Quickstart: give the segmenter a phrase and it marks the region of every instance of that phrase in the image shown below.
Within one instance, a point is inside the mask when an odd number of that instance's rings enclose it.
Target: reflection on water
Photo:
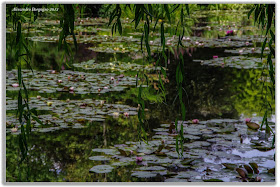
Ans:
[[[262,157],[271,156],[272,154],[272,157],[275,153],[275,150],[271,150],[266,152],[264,152],[257,150],[253,149],[255,150],[246,151],[242,152],[238,150],[234,149],[232,150],[232,154],[239,155],[241,157],[249,158],[256,157]]]

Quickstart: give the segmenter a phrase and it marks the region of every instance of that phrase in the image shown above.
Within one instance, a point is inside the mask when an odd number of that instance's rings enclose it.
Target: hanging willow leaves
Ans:
[[[36,120],[39,124],[43,124],[37,116],[37,112],[35,108],[30,109],[29,104],[29,97],[27,87],[23,79],[22,72],[22,62],[25,62],[28,68],[33,72],[31,65],[31,54],[29,50],[30,46],[27,39],[26,41],[22,34],[22,25],[30,21],[35,21],[38,16],[38,11],[25,12],[27,11],[12,11],[14,5],[12,6],[7,6],[8,18],[12,21],[13,29],[15,30],[16,36],[14,41],[11,46],[11,51],[15,50],[15,62],[17,65],[17,76],[19,87],[17,105],[18,103],[16,114],[18,118],[20,125],[18,128],[20,128],[20,133],[18,137],[18,144],[20,152],[20,157],[18,165],[18,180],[22,182],[21,178],[24,174],[26,177],[26,181],[29,181],[30,172],[29,163],[30,161],[28,151],[29,153],[31,130],[31,119]],[[66,37],[71,34],[77,51],[77,44],[74,32],[74,10],[72,5],[63,5],[62,8],[64,14],[61,21],[61,25],[63,28],[60,34],[59,47],[63,46],[66,54],[74,56],[66,41]],[[30,4],[25,5],[16,5],[17,7],[21,8],[31,8]],[[52,5],[31,5],[37,8],[47,6],[54,6]],[[22,164],[26,164],[28,167],[22,167]]]
[[[265,48],[267,45],[267,41],[269,40],[268,44],[270,52],[267,56],[267,64],[265,64],[263,69],[268,71],[269,78],[270,78],[268,83],[263,83],[263,89],[269,89],[270,97],[272,99],[268,99],[268,97],[266,94],[265,98],[266,106],[263,108],[265,108],[265,112],[261,125],[261,129],[265,123],[266,127],[266,133],[270,133],[270,132],[274,134],[271,128],[268,124],[268,112],[270,111],[272,115],[272,110],[271,103],[275,102],[275,69],[274,65],[272,61],[272,56],[275,56],[275,36],[273,31],[275,28],[275,4],[263,4],[259,5],[257,4],[249,11],[248,15],[248,19],[253,12],[254,14],[254,20],[264,31],[265,29],[265,38],[262,45],[261,52],[261,59],[263,56],[263,52]],[[275,140],[274,142],[273,140],[272,147],[274,147]]]
[[[185,21],[184,8],[189,16],[189,5],[175,5],[171,8],[173,9],[170,13],[170,5],[166,4],[162,5],[150,5],[136,4],[133,6],[134,16],[133,21],[135,25],[135,29],[137,28],[141,20],[144,21],[142,34],[141,39],[141,50],[144,54],[143,45],[144,43],[147,54],[147,59],[149,63],[152,60],[149,37],[150,31],[150,25],[155,17],[154,31],[159,21],[161,22],[160,30],[161,48],[161,53],[156,61],[156,66],[158,66],[160,62],[164,60],[166,65],[167,61],[167,57],[165,53],[165,34],[164,21],[162,21],[165,15],[171,24],[171,14],[176,12],[177,9],[180,10],[180,25],[181,27],[178,39],[178,43],[177,50],[179,57],[176,73],[177,91],[179,96],[180,108],[183,122],[185,120],[186,110],[185,106],[183,102],[183,94],[182,94],[184,78],[184,62],[183,57],[179,51],[179,47],[184,47],[181,41],[185,33]],[[141,81],[140,83],[141,77],[138,71],[137,76],[136,85],[139,85],[138,94],[138,103],[139,105],[138,118],[140,125],[138,132],[139,134],[139,139],[141,136],[140,131],[144,133],[144,137],[146,134],[144,131],[145,114],[144,110],[145,108],[144,102],[142,96],[143,87]],[[122,11],[121,6],[117,4],[118,5],[112,5],[114,7],[110,14],[108,25],[112,25],[112,34],[118,29],[119,33],[122,34],[121,19]],[[163,75],[166,80],[167,77],[166,72],[161,66],[161,70],[158,75],[159,79],[159,87],[165,98],[165,90],[163,82],[161,76]],[[177,136],[176,140],[180,142],[181,150],[180,154],[182,157],[183,149],[183,132],[179,133],[180,139]],[[126,5],[125,8],[131,9],[130,5]],[[107,9],[108,11],[111,6],[108,6]],[[179,149],[176,149],[178,153],[179,155]],[[177,27],[175,32],[177,34]],[[147,77],[145,74],[142,76]],[[176,129],[177,127],[177,121],[176,123]],[[176,145],[179,146],[178,142]],[[179,26],[179,21],[177,26]]]

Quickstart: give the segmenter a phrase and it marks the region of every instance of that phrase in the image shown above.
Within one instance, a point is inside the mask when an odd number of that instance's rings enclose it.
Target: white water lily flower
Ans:
[[[11,130],[11,132],[17,132],[18,130],[18,128],[13,127]]]

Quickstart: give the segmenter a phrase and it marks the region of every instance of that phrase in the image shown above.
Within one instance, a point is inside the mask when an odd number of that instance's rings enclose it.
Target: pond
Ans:
[[[23,71],[23,79],[29,92],[29,106],[37,109],[38,117],[44,124],[32,120],[32,132],[30,138],[29,164],[21,167],[30,169],[28,181],[47,182],[207,182],[215,181],[234,182],[243,181],[237,168],[250,167],[253,172],[248,174],[253,181],[257,175],[262,182],[276,182],[273,174],[275,150],[271,148],[273,136],[265,133],[265,129],[253,130],[246,125],[245,119],[249,118],[260,125],[264,114],[261,109],[264,103],[263,96],[268,93],[261,89],[266,77],[262,73],[263,60],[260,54],[262,41],[261,30],[253,24],[253,20],[247,18],[247,11],[236,12],[232,11],[200,11],[192,13],[193,21],[189,35],[184,37],[182,42],[187,47],[181,50],[185,64],[184,102],[186,106],[186,121],[179,121],[177,131],[174,126],[175,117],[180,114],[176,88],[176,69],[178,58],[176,51],[176,40],[166,32],[168,62],[163,65],[167,73],[167,77],[163,79],[166,94],[165,99],[161,92],[157,73],[161,69],[153,64],[148,64],[144,61],[140,46],[141,30],[135,31],[130,19],[125,19],[123,25],[123,36],[115,35],[111,37],[111,29],[107,27],[108,18],[84,18],[85,22],[77,21],[76,26],[78,49],[73,64],[62,63],[61,59],[63,52],[57,50],[58,36],[60,31],[57,19],[39,18],[30,31],[24,35],[32,44],[32,71],[26,67]],[[6,182],[18,181],[18,136],[21,130],[14,131],[13,127],[20,125],[16,116],[18,92],[16,64],[12,64],[12,57],[7,57],[6,84]],[[149,76],[148,86],[144,88],[143,97],[145,101],[146,127],[148,144],[138,138],[138,99],[137,74],[140,70]],[[153,32],[150,41],[152,55],[156,57],[160,43],[159,32]],[[183,129],[183,156],[179,157],[176,151],[176,135]],[[271,129],[275,132],[275,114],[267,118]],[[7,28],[7,44],[16,35],[11,29]],[[224,36],[229,29],[235,32],[234,36]],[[171,29],[173,24],[166,28]],[[69,36],[68,41],[73,42]]]

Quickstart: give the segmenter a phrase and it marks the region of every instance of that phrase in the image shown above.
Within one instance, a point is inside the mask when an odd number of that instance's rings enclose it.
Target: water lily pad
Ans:
[[[88,171],[92,172],[99,173],[110,173],[114,168],[112,166],[108,165],[98,165],[93,167]]]
[[[105,156],[93,156],[88,158],[91,160],[98,161],[107,161],[111,159]]]
[[[103,149],[98,148],[91,150],[94,152],[99,152],[110,155],[114,155],[118,153],[118,151],[114,149]]]
[[[137,172],[133,172],[131,175],[131,176],[139,178],[152,178],[157,176],[160,175],[160,174],[156,172],[146,171],[135,171]]]

